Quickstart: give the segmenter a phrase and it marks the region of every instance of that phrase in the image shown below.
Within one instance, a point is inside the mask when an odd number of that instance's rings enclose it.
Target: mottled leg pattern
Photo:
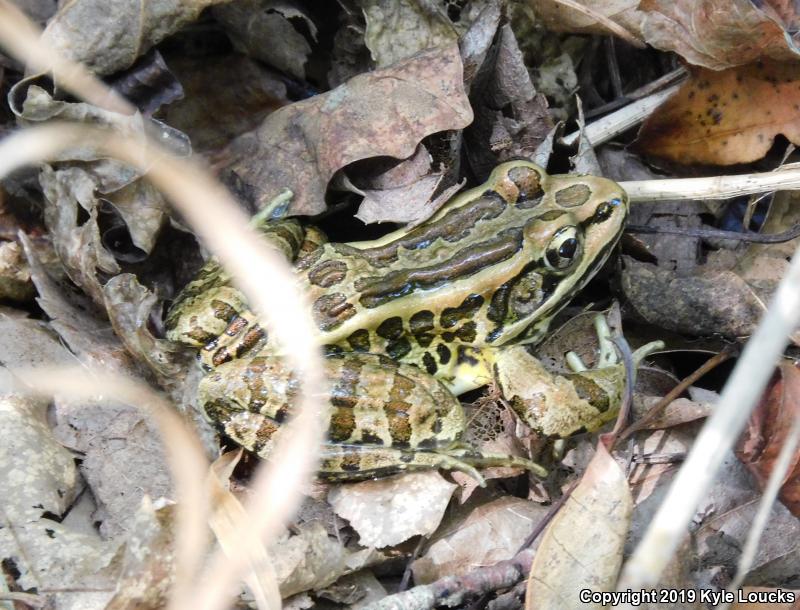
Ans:
[[[368,446],[327,445],[322,449],[319,473],[321,478],[331,481],[352,481],[383,477],[404,472],[435,469],[454,470],[464,472],[484,486],[485,481],[473,465],[448,454],[431,451]]]
[[[482,467],[515,467],[530,471],[537,476],[543,477],[547,476],[547,470],[535,462],[514,456],[482,453],[470,447],[457,444],[451,447],[429,450],[398,449],[385,447],[334,445],[327,445],[323,448],[319,473],[322,478],[333,481],[378,478],[404,472],[431,469],[453,470],[466,473],[477,481],[482,487],[486,482],[475,468]]]
[[[410,470],[443,468],[464,471],[482,481],[474,467],[493,466],[521,467],[543,476],[546,472],[534,462],[506,455],[484,454],[458,441],[466,423],[460,403],[439,381],[413,366],[396,362],[384,356],[356,353],[326,358],[325,365],[330,387],[331,418],[320,471],[323,478],[341,480],[365,479]],[[284,429],[281,425],[289,416],[297,385],[294,376],[274,354],[266,353],[247,359],[232,360],[217,367],[200,382],[199,400],[208,417],[217,424],[222,432],[247,449],[265,458],[269,456],[276,438]]]
[[[567,363],[574,372],[566,375],[559,375],[551,372],[522,345],[494,350],[489,356],[493,362],[495,377],[505,398],[520,418],[534,429],[546,435],[565,437],[581,429],[593,431],[615,418],[620,406],[625,384],[625,367],[618,361],[605,318],[598,314],[595,323],[600,348],[597,367],[589,370],[574,353],[567,354]],[[662,342],[652,342],[634,352],[634,368],[650,353],[663,347]]]

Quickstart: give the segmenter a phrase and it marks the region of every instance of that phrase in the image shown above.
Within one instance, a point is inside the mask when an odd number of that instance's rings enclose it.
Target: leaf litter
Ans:
[[[2,130],[59,120],[102,125],[139,138],[155,132],[178,154],[202,158],[252,212],[286,189],[293,191],[290,215],[317,216],[335,241],[368,239],[378,223],[414,227],[462,187],[479,184],[498,161],[534,157],[551,171],[597,172],[619,181],[722,174],[722,166],[772,168],[794,160],[790,143],[797,143],[795,11],[788,3],[619,1],[540,2],[510,7],[496,1],[436,2],[353,0],[324,7],[283,0],[185,3],[77,0],[59,7],[26,6],[46,28],[42,39],[103,77],[139,105],[140,112],[125,116],[64,95],[57,78],[24,72],[10,60],[3,63],[3,81],[10,96]],[[716,372],[671,401],[659,418],[610,452],[584,433],[555,443],[518,423],[493,389],[477,401],[472,440],[485,449],[549,461],[553,475],[539,483],[508,469],[487,470],[488,490],[460,473],[420,473],[311,490],[303,511],[246,582],[241,600],[264,607],[272,578],[287,606],[310,607],[319,601],[356,607],[388,605],[405,573],[425,603],[400,607],[432,607],[452,594],[495,596],[522,607],[520,579],[528,573],[527,608],[573,607],[579,588],[613,591],[620,568],[654,513],[705,417],[714,410],[725,372]],[[82,146],[41,164],[33,178],[4,178],[0,250],[0,360],[4,377],[25,366],[75,362],[143,380],[167,394],[198,431],[211,458],[225,445],[195,409],[198,372],[191,355],[163,338],[163,311],[201,264],[204,253],[165,199],[139,171]],[[0,549],[4,574],[13,591],[41,595],[56,607],[163,607],[174,581],[174,492],[159,435],[141,411],[102,398],[80,403],[57,396],[50,401],[9,394],[0,399],[2,442]],[[625,334],[636,348],[652,338],[669,337],[676,347],[658,356],[649,379],[643,372],[633,400],[637,418],[717,349],[714,337],[742,343],[754,330],[798,243],[742,245],[731,239],[665,234],[625,236],[622,250],[560,320],[578,319],[583,308],[621,299]],[[795,367],[786,361],[779,370],[719,480],[695,517],[694,546],[685,541],[661,586],[722,590],[733,577],[758,498],[798,406]],[[778,233],[798,225],[794,195],[783,192],[769,199],[732,202],[679,200],[633,206],[630,223],[674,230],[720,228]],[[676,65],[675,56],[688,68],[688,80],[637,132],[616,133],[609,144],[596,146],[584,135],[572,149],[559,141],[558,121],[591,122]],[[797,589],[797,474],[789,469],[747,579],[748,584]],[[588,314],[548,338],[539,355],[550,372],[564,372],[564,354],[575,350],[591,362],[597,353]],[[213,471],[218,501],[235,515],[248,491],[252,458]],[[573,482],[578,485],[560,509],[550,514]],[[533,530],[541,532],[528,550],[520,549]]]

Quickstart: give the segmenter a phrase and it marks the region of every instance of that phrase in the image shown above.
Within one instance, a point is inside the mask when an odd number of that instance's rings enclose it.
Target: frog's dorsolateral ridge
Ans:
[[[477,476],[475,466],[518,465],[542,473],[537,464],[519,458],[483,454],[459,441],[466,422],[456,395],[491,382],[504,350],[542,340],[553,317],[604,263],[621,234],[628,210],[626,193],[614,182],[594,176],[549,176],[539,165],[515,160],[496,167],[486,183],[453,198],[425,223],[411,229],[401,229],[372,242],[320,243],[318,235],[309,241],[296,219],[265,222],[260,230],[290,257],[309,294],[320,336],[327,350],[327,370],[331,383],[332,420],[319,474],[328,479],[362,479],[422,468],[461,469]],[[290,411],[296,383],[245,301],[215,260],[211,260],[179,295],[167,317],[168,338],[197,347],[206,373],[199,390],[199,401],[207,416],[230,438],[265,458]],[[536,414],[520,413],[530,421]]]

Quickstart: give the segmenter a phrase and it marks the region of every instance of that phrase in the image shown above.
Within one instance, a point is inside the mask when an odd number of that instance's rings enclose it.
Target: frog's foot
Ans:
[[[625,385],[625,367],[618,359],[609,328],[603,316],[599,314],[595,319],[600,349],[596,368],[588,369],[574,352],[567,355],[567,363],[574,372],[563,376],[557,375],[548,370],[521,345],[499,349],[492,355],[495,375],[503,395],[514,410],[530,427],[546,435],[565,437],[582,429],[594,431],[615,418],[621,404]],[[663,348],[663,342],[652,342],[638,349],[633,355],[634,368],[638,367],[643,359],[654,351]]]
[[[605,317],[601,312],[594,317],[594,324],[598,342],[598,355],[594,369],[598,370],[618,366],[621,362],[612,339],[612,334]],[[633,364],[635,370],[646,357],[655,352],[664,348],[664,343],[660,341],[653,341],[638,348],[632,355]],[[581,358],[574,352],[570,351],[565,355],[566,363],[574,373],[583,373],[589,370]]]
[[[537,463],[527,459],[510,455],[486,453],[475,449],[467,445],[459,445],[447,449],[447,454],[454,457],[458,457],[462,461],[481,468],[495,467],[516,468],[520,468],[528,471],[538,477],[543,478],[548,477],[548,471],[544,467]]]
[[[287,213],[293,197],[293,192],[286,188],[269,202],[251,218],[250,225],[255,228],[261,228],[273,221],[283,219]]]

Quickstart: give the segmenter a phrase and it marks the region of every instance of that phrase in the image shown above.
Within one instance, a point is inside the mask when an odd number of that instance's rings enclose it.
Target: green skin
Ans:
[[[412,229],[401,229],[373,242],[304,244],[304,231],[295,220],[270,220],[286,200],[280,200],[253,220],[268,239],[294,260],[298,275],[308,291],[321,342],[326,346],[332,418],[319,474],[334,481],[370,478],[412,469],[461,469],[482,480],[475,467],[503,465],[524,467],[542,476],[544,470],[536,463],[506,455],[486,455],[459,442],[466,422],[456,395],[490,382],[509,363],[524,360],[521,347],[543,339],[552,318],[604,263],[620,236],[628,210],[626,193],[614,182],[593,176],[548,176],[542,168],[523,160],[498,165],[485,184],[453,198],[427,221]],[[241,293],[230,285],[230,278],[212,259],[178,297],[167,318],[168,338],[199,348],[201,364],[207,372],[199,387],[199,403],[221,431],[248,449],[266,458],[289,413],[296,382],[269,342]],[[523,393],[510,403],[529,424],[539,427]]]

